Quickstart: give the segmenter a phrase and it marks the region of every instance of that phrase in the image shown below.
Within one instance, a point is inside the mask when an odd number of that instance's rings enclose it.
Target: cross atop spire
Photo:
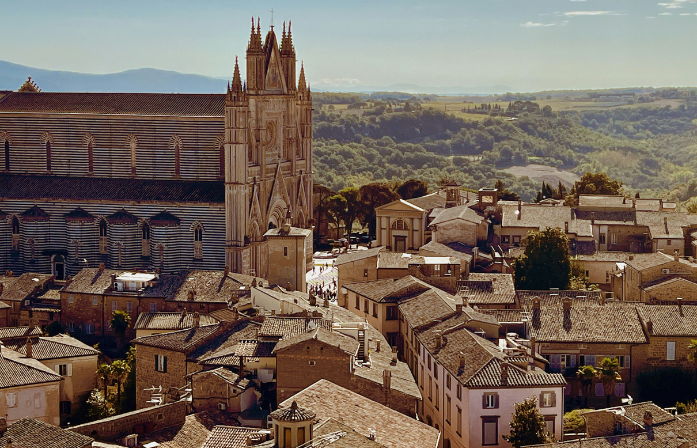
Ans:
[[[271,14],[271,20],[270,27],[272,31],[274,27],[273,16],[274,12],[273,8],[270,10]]]

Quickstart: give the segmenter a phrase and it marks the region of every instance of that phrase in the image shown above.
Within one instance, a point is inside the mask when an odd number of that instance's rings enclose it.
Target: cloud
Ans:
[[[523,27],[547,27],[554,26],[557,24],[555,23],[546,23],[548,24],[537,22],[531,22],[529,21],[520,25]]]
[[[564,16],[570,17],[577,16],[591,16],[610,15],[614,15],[618,14],[612,11],[570,11],[568,12],[563,12]]]
[[[683,4],[691,3],[695,3],[695,0],[673,0],[669,2],[666,2],[658,3],[658,5],[663,7],[667,9],[679,9],[684,8]]]
[[[657,17],[653,16],[647,16],[646,19],[654,19]]]
[[[673,15],[672,13],[668,12],[664,12],[662,13],[657,14],[660,16],[669,16]]]
[[[584,2],[587,0],[569,0],[572,2]]]

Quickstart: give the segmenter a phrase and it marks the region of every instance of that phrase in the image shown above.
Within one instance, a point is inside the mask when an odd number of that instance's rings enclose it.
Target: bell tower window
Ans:
[[[194,228],[194,259],[202,259],[203,257],[202,243],[203,229],[201,225],[197,224]]]

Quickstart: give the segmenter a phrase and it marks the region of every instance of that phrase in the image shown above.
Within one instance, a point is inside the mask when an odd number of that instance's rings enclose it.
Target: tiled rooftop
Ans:
[[[219,325],[215,324],[190,328],[182,330],[159,334],[139,337],[133,340],[134,343],[157,347],[175,351],[186,352],[200,342],[220,331]]]
[[[248,448],[247,439],[249,435],[258,434],[260,430],[259,428],[251,428],[235,426],[224,426],[220,425],[213,428],[209,436],[201,448]]]
[[[331,418],[353,429],[365,437],[369,437],[371,429],[376,429],[376,442],[381,444],[388,448],[435,448],[439,440],[439,432],[434,428],[330,382],[326,380],[320,380],[312,385],[281,403],[280,406],[287,407],[295,400],[300,407],[308,409],[316,413],[319,418]]]
[[[20,327],[0,327],[0,341],[6,341],[10,339],[21,339],[26,340],[27,337],[34,336],[41,336],[43,333],[40,327],[36,326],[22,326]]]
[[[81,93],[43,92],[39,94],[31,93],[13,92],[0,103],[0,112],[51,113],[123,115],[170,116],[195,116],[218,117],[222,120],[225,102],[225,94],[166,94],[144,93]]]
[[[224,204],[224,183],[220,181],[203,181],[169,180],[90,177],[48,176],[8,174],[0,174],[0,197],[23,199],[56,199],[126,201],[152,201],[168,203],[190,202]]]
[[[98,350],[68,335],[61,334],[53,337],[47,337],[31,338],[32,344],[32,358],[39,360],[45,360],[86,356],[96,356],[100,354]],[[18,352],[26,356],[26,352],[27,346],[26,341],[18,341],[11,344],[6,344],[7,347]]]
[[[26,357],[17,352],[4,347],[0,346],[0,389],[4,388],[61,381],[62,377],[35,359]]]
[[[133,327],[136,330],[179,330],[193,327],[193,321],[194,313],[174,312],[158,312],[154,313],[141,313]],[[215,324],[220,321],[206,314],[199,315],[200,321],[199,325],[203,326]]]
[[[420,255],[425,256],[431,256],[434,254],[450,257],[459,260],[462,264],[466,264],[470,263],[472,259],[472,254],[458,251],[446,245],[432,241],[420,247],[419,250]]]
[[[320,327],[318,327],[313,330],[307,332],[293,337],[283,339],[277,343],[274,349],[274,354],[294,345],[305,342],[309,340],[316,340],[338,348],[351,355],[355,355],[358,351],[359,345],[358,341],[352,338],[337,332],[329,331]]]
[[[215,375],[221,378],[228,383],[237,387],[241,389],[246,389],[249,384],[249,380],[245,378],[241,378],[238,373],[236,373],[224,367],[219,367],[212,370],[203,370],[195,372],[191,374],[194,378],[201,375]]]
[[[226,366],[235,367],[240,365],[240,358],[244,357],[244,362],[255,362],[264,357],[271,357],[275,346],[276,342],[259,341],[251,340],[240,340],[237,344],[218,349],[214,351],[208,356],[199,358],[199,363],[205,365]]]
[[[656,266],[657,266],[674,261],[674,257],[672,255],[668,255],[660,252],[635,254],[631,258],[626,261],[627,265],[639,271]]]
[[[312,318],[308,319],[304,317],[287,317],[267,316],[264,321],[259,332],[259,337],[279,337],[284,339],[305,333],[312,328],[320,326],[328,330],[332,329],[331,321],[324,318]]]
[[[9,425],[6,431],[0,435],[0,446],[4,447],[9,446],[8,441],[11,440],[13,448],[86,448],[92,446],[93,439],[87,436],[27,417],[19,420]]]
[[[439,191],[416,198],[408,199],[405,201],[420,208],[424,210],[432,210],[432,209],[445,207],[446,203],[446,198],[444,192]]]
[[[338,266],[343,264],[357,261],[375,256],[381,251],[385,249],[385,246],[380,246],[365,250],[358,250],[348,253],[340,254],[335,261],[334,265]]]
[[[212,336],[207,338],[206,342],[187,354],[187,360],[198,362],[207,359],[215,358],[222,354],[229,355],[229,350],[238,345],[243,340],[247,340],[256,338],[259,327],[259,323],[246,319],[238,321],[233,324],[223,322],[217,325],[223,326],[223,330]]]
[[[4,276],[0,277],[0,281],[3,285],[3,289],[0,295],[0,301],[9,302],[21,301],[31,296],[37,286],[42,290],[49,286],[53,277],[49,274],[26,273],[16,277],[12,277]]]
[[[315,418],[316,413],[309,409],[302,408],[298,406],[296,401],[292,401],[291,405],[285,407],[279,406],[279,408],[271,413],[271,417],[275,420],[286,422],[298,422],[311,420]]]
[[[229,412],[214,410],[208,410],[192,414],[186,416],[184,423],[152,432],[147,435],[147,439],[154,441],[160,444],[158,448],[189,448],[200,447],[204,444],[215,427],[219,425],[233,426],[239,425],[235,418]]]
[[[640,303],[636,305],[641,319],[645,324],[650,321],[652,322],[652,334],[656,336],[681,336],[685,337],[689,336],[694,337],[697,333],[697,305],[692,304],[676,305],[653,305]]]
[[[352,291],[361,296],[377,302],[396,302],[432,288],[431,286],[411,276],[406,276],[398,279],[394,279],[378,280],[370,282],[353,283],[344,285],[347,290]]]
[[[439,225],[446,222],[457,219],[465,220],[477,224],[481,223],[485,218],[477,211],[471,208],[471,204],[465,204],[467,205],[462,205],[445,209],[429,224],[432,225]]]
[[[178,301],[189,301],[189,291],[195,291],[193,302],[227,302],[232,298],[233,292],[241,293],[243,289],[248,290],[256,277],[233,273],[228,273],[226,276],[224,271],[202,270],[190,270],[182,273],[181,277],[183,281],[172,299]],[[262,281],[260,278],[256,278],[257,282]]]

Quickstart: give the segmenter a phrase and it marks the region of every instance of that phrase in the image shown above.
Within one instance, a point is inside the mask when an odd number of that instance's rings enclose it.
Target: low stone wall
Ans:
[[[75,432],[92,437],[100,441],[113,441],[121,437],[131,434],[146,434],[153,431],[184,423],[186,415],[186,402],[182,400],[177,402],[143,409],[72,427],[68,429]]]

